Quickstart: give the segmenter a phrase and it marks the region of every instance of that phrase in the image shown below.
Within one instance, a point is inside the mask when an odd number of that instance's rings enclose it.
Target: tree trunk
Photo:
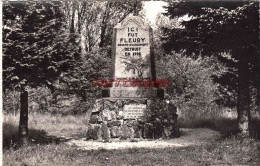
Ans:
[[[238,65],[238,98],[237,103],[238,119],[238,123],[239,135],[243,137],[249,137],[249,133],[250,115],[250,101],[249,82],[249,76],[250,76],[248,60],[247,54],[240,54]]]
[[[256,102],[256,112],[257,110],[260,115],[260,85],[257,85],[257,89]],[[260,84],[260,80],[259,79],[257,83]]]
[[[256,112],[257,110],[260,115],[260,54],[259,56],[260,50],[259,51],[260,46],[260,42],[258,42],[258,51],[256,55],[256,74],[255,72],[256,78],[256,88],[257,92],[256,97]],[[258,1],[258,21],[260,18],[260,4]],[[258,28],[258,41],[260,41],[260,32]],[[260,22],[258,22],[258,27],[260,26],[259,24]]]
[[[104,47],[105,43],[105,34],[106,26],[104,26],[106,25],[102,26],[101,30],[100,41],[99,46],[100,48]]]
[[[256,65],[255,63],[256,67],[256,74],[255,72],[256,80],[256,92],[257,90],[255,105],[256,103],[256,112],[257,110],[260,115],[260,56],[259,54],[255,55],[257,56],[256,59]]]
[[[105,34],[107,26],[107,18],[109,15],[109,9],[111,4],[112,3],[108,2],[107,3],[104,15],[102,21],[101,28],[100,41],[99,46],[100,48],[104,47],[105,41]]]
[[[19,131],[19,135],[21,139],[22,140],[27,140],[28,136],[28,92],[23,88],[22,88],[20,96],[20,101],[21,107],[20,114]]]
[[[70,29],[70,33],[75,33],[75,29],[74,24],[75,24],[74,20],[75,22],[75,5],[73,1],[72,10],[72,15]]]

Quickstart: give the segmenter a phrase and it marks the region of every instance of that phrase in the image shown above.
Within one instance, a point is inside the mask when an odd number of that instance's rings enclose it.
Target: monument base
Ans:
[[[112,138],[126,139],[141,138],[153,139],[164,138],[166,139],[169,138],[179,137],[180,133],[177,124],[177,113],[176,107],[174,107],[172,103],[168,103],[163,99],[154,99],[142,98],[138,99],[108,98],[103,98],[97,100],[92,112],[89,123],[87,129],[87,139],[102,140],[108,140]]]

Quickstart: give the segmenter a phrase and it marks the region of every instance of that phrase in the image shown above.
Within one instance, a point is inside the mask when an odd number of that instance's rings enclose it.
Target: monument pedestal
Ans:
[[[165,99],[149,99],[147,98],[133,99],[104,98],[96,101],[95,107],[92,112],[91,118],[89,123],[87,135],[87,139],[102,140],[107,140],[111,138],[129,139],[138,138],[156,139],[159,138],[168,138],[179,137],[179,129],[177,125],[177,118],[176,109],[171,103],[167,103]]]

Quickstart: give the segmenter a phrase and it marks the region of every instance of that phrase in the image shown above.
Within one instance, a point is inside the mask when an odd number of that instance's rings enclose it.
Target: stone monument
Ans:
[[[179,135],[179,131],[177,125],[177,119],[176,108],[170,103],[168,104],[164,99],[164,90],[160,86],[160,82],[163,86],[168,83],[167,80],[161,81],[156,80],[155,63],[153,51],[153,37],[151,27],[145,23],[141,17],[131,14],[115,26],[113,34],[112,50],[113,60],[113,75],[106,88],[102,88],[102,98],[97,100],[95,105],[89,122],[87,134],[87,139],[107,140],[111,138],[129,139],[138,138],[161,138],[159,137],[169,138],[174,137]]]

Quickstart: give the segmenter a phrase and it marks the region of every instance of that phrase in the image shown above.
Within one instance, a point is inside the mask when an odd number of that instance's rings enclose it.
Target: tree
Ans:
[[[4,89],[11,88],[19,88],[21,93],[20,97],[21,109],[20,116],[19,133],[22,138],[26,138],[28,134],[28,96],[27,87],[31,87],[33,88],[38,86],[45,85],[52,90],[55,90],[53,83],[61,74],[63,72],[68,70],[73,67],[73,64],[76,53],[77,47],[75,47],[76,37],[71,35],[66,31],[64,21],[64,16],[60,9],[60,2],[43,2],[39,3],[35,2],[26,2],[20,3],[10,2],[4,4],[3,9],[3,81]]]
[[[170,2],[166,14],[171,18],[181,17],[185,15],[188,15],[190,19],[182,22],[183,29],[164,29],[165,38],[163,38],[164,42],[163,46],[166,51],[174,50],[179,52],[184,50],[186,54],[195,58],[199,56],[216,56],[222,62],[230,68],[230,71],[225,73],[219,77],[215,77],[214,80],[220,82],[223,88],[224,85],[231,89],[235,89],[237,96],[237,101],[236,101],[238,116],[238,125],[241,135],[249,136],[250,112],[250,84],[255,77],[253,74],[256,66],[255,61],[257,54],[258,48],[258,4],[255,2],[209,2],[200,3],[179,1],[181,2]]]
[[[93,51],[88,53],[88,54],[81,57],[81,60],[76,62],[76,67],[72,70],[66,72],[60,77],[59,82],[62,88],[63,93],[70,94],[75,94],[84,102],[90,102],[101,96],[99,87],[93,87],[93,83],[94,83],[96,78],[98,80],[101,78],[109,78],[109,77],[112,73],[112,59],[107,58],[108,51],[106,50],[96,50],[98,51]]]
[[[111,49],[113,28],[119,22],[130,13],[135,10],[141,10],[141,2],[134,0],[129,0],[124,3],[119,2],[105,1],[95,2],[83,0],[84,1],[67,1],[64,3],[63,10],[66,17],[67,28],[70,29],[70,33],[80,35],[81,51],[80,61],[77,61],[76,68],[65,73],[63,75],[59,80],[61,84],[62,91],[68,94],[76,94],[82,101],[90,103],[94,99],[100,96],[99,91],[99,87],[93,88],[92,85],[96,79],[107,78],[111,77],[112,61]],[[77,14],[77,17],[73,16]]]
[[[140,1],[132,0],[125,1],[124,3],[113,1],[102,1],[98,2],[84,0],[82,1],[76,1],[68,0],[70,1],[65,1],[64,6],[64,11],[66,18],[67,25],[70,29],[72,33],[77,33],[81,35],[81,40],[83,48],[85,52],[89,52],[93,50],[111,45],[112,35],[114,26],[124,18],[130,13],[134,12],[134,10],[141,10],[142,5]]]
[[[168,100],[173,100],[175,104],[181,111],[182,117],[190,118],[199,117],[209,115],[213,113],[217,107],[215,103],[216,98],[217,84],[212,82],[211,75],[215,72],[215,68],[218,64],[213,64],[214,59],[210,58],[201,58],[195,59],[186,56],[181,53],[172,52],[172,53],[165,55],[160,55],[157,53],[156,65],[159,78],[165,78],[169,79],[171,83],[165,89],[165,95]],[[160,51],[161,54],[164,51]]]

